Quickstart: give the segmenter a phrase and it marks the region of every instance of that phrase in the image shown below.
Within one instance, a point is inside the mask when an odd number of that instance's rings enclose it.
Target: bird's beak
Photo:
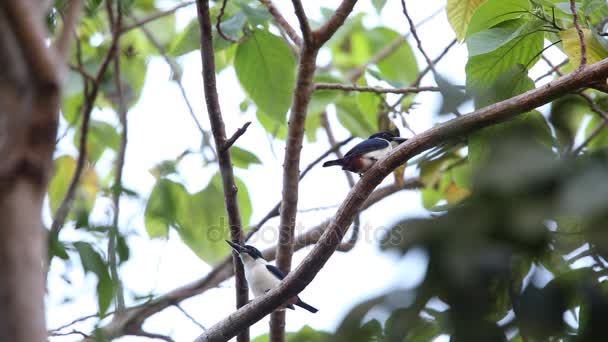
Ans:
[[[244,251],[244,248],[238,244],[228,240],[225,241],[237,252],[240,253]]]
[[[403,142],[407,141],[407,138],[397,137],[393,137],[395,138],[391,139],[399,144],[403,143]]]

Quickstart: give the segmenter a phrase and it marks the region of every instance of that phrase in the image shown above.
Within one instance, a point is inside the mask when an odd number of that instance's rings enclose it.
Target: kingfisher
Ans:
[[[273,288],[278,286],[282,279],[286,276],[279,268],[268,263],[263,257],[261,251],[250,245],[246,245],[242,246],[231,241],[225,240],[238,254],[244,265],[245,277],[249,286],[252,290],[255,297],[263,295]],[[315,313],[319,310],[304,302],[296,295],[287,301],[286,307],[293,310],[295,305],[300,307],[312,313]]]
[[[377,161],[387,154],[401,143],[405,142],[408,139],[399,137],[398,132],[390,132],[386,131],[373,134],[367,139],[356,145],[345,154],[343,158],[327,161],[321,166],[326,167],[338,165],[343,167],[342,169],[362,175]]]

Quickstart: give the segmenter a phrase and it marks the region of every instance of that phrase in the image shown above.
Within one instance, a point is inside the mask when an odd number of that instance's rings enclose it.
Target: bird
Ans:
[[[360,174],[361,175],[367,171],[377,160],[388,154],[391,150],[408,139],[399,137],[398,131],[394,132],[385,131],[373,134],[367,139],[356,145],[345,154],[343,158],[327,161],[321,166],[326,167],[339,165],[344,170]]]
[[[285,275],[280,269],[275,266],[268,263],[263,257],[261,251],[250,245],[246,245],[242,246],[229,240],[225,240],[238,254],[244,265],[245,278],[255,297],[263,295],[270,290],[278,286]],[[304,302],[297,296],[288,299],[286,307],[293,310],[295,305],[300,307],[312,313],[316,313],[318,309]]]

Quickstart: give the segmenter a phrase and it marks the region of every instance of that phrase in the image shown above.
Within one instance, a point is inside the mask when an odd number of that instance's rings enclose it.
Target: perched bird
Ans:
[[[381,132],[372,135],[367,139],[355,146],[345,154],[343,158],[335,160],[328,161],[323,164],[323,167],[333,166],[337,165],[342,166],[342,169],[356,173],[362,174],[366,172],[376,161],[380,159],[401,143],[407,140],[406,138],[402,138],[392,132]]]
[[[251,245],[246,245],[242,246],[231,241],[225,240],[235,251],[239,253],[240,258],[243,262],[246,280],[255,297],[263,295],[274,287],[278,286],[280,282],[285,276],[281,270],[267,262],[263,257],[260,251]],[[288,299],[286,307],[293,310],[295,305],[300,307],[314,314],[319,310],[304,302],[297,296]]]

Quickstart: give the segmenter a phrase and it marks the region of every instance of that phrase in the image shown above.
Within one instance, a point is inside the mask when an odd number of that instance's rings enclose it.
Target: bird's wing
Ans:
[[[267,263],[266,267],[268,270],[269,271],[279,279],[282,280],[285,276],[285,275],[280,269],[275,266],[268,264]]]
[[[344,158],[349,158],[356,157],[369,152],[383,149],[389,146],[390,144],[387,140],[374,138],[363,141],[355,146],[345,154]]]

